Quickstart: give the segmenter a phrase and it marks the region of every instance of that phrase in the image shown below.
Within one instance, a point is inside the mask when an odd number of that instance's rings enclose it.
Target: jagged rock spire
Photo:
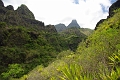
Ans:
[[[73,27],[80,28],[80,27],[76,20],[72,20],[72,22],[66,27],[69,28]]]

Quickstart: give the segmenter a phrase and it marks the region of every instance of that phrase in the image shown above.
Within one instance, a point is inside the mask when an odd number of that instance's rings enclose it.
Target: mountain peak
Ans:
[[[75,28],[80,28],[79,23],[78,25],[77,20],[73,19],[75,20],[71,20],[73,21],[66,27],[68,28],[77,27]]]
[[[9,10],[14,10],[14,7],[12,5],[8,5],[6,8]]]
[[[3,4],[2,0],[0,0],[0,7],[4,7],[4,2]]]
[[[26,5],[22,4],[19,8],[18,6],[17,12],[23,15],[24,15],[24,17],[31,19],[35,19],[34,14],[30,11]]]
[[[65,24],[60,23],[60,24],[55,25],[55,27],[57,31],[58,32],[62,32],[60,31],[66,30],[66,28]]]
[[[72,22],[75,22],[73,23],[77,22],[76,19],[73,19]]]

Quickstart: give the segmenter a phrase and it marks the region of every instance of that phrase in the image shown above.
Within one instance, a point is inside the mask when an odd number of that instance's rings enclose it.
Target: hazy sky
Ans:
[[[43,21],[46,25],[50,24],[55,25],[61,23],[63,23],[67,26],[72,20],[72,19],[76,19],[79,25],[84,28],[89,28],[94,29],[96,25],[97,22],[101,19],[103,19],[107,17],[108,16],[108,12],[109,8],[113,2],[117,1],[115,0],[3,0],[5,6],[9,5],[13,5],[15,10],[16,9],[18,9],[16,8],[22,4],[25,4],[34,14],[36,19],[40,21]]]

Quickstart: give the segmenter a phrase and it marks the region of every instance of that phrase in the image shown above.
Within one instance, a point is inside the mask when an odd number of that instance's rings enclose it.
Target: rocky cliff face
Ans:
[[[14,7],[11,5],[9,5],[5,8],[9,10],[14,10]]]
[[[26,5],[23,4],[19,7],[18,8],[16,11],[20,14],[23,16],[21,17],[23,17],[31,19],[35,19],[34,14],[30,11]]]
[[[118,9],[119,7],[120,9],[120,0],[118,0],[110,6],[109,10],[109,14],[107,18],[108,19],[109,18],[113,16],[114,14],[114,10]],[[98,29],[98,25],[102,23],[103,22],[105,22],[103,21],[107,19],[105,19],[101,19],[96,25],[95,29],[96,31]]]
[[[118,0],[110,6],[109,11],[109,16],[107,17],[112,17],[114,14],[114,10],[118,9],[119,7],[120,9],[120,0]]]
[[[55,29],[55,27],[54,26],[50,27],[46,27],[42,21],[35,20],[34,14],[29,10],[27,6],[23,4],[19,7],[18,8],[17,10],[14,10],[14,7],[11,5],[10,5],[6,7],[5,7],[3,2],[0,0],[0,20],[1,22],[5,22],[10,25],[21,26],[30,27],[40,30],[48,31],[50,29],[54,29],[50,31],[52,31],[56,32]]]
[[[66,27],[69,28],[73,28],[71,27],[79,28],[80,28],[80,27],[76,20],[72,20],[72,22]]]

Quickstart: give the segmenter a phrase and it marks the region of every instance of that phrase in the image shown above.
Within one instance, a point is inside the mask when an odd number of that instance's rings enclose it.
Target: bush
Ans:
[[[6,72],[2,73],[2,75],[4,79],[15,78],[19,78],[20,77],[24,74],[24,70],[20,64],[10,64],[8,70]]]

